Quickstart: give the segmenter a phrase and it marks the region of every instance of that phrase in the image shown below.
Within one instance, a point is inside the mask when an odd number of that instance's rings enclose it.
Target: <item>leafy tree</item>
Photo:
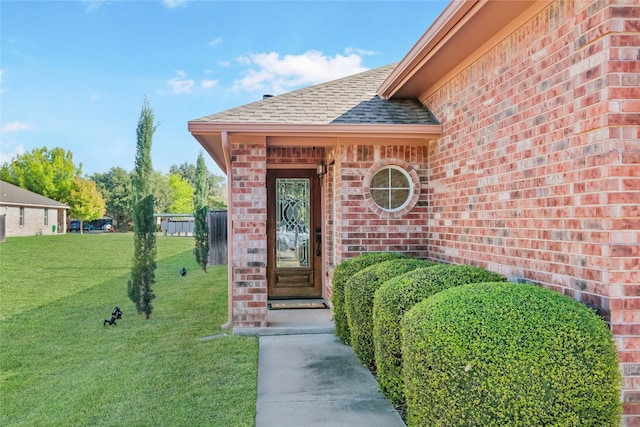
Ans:
[[[194,211],[194,189],[188,180],[177,174],[169,174],[169,187],[172,194],[173,201],[169,213],[189,213]]]
[[[171,207],[173,204],[173,193],[172,193],[169,181],[169,176],[157,171],[154,171],[151,176],[151,186],[154,199],[155,212],[160,213],[167,213],[171,211]]]
[[[209,174],[208,181],[209,179],[209,193],[210,197],[219,198],[224,201],[226,207],[226,197],[227,195],[226,190],[227,186],[226,181],[226,177],[218,175]]]
[[[207,267],[209,248],[209,232],[207,218],[210,209],[207,202],[209,192],[208,183],[208,174],[202,153],[201,151],[197,159],[196,174],[196,184],[193,202],[194,202],[194,216],[195,220],[194,227],[194,233],[195,245],[194,252],[196,260],[205,272]]]
[[[93,181],[78,177],[74,177],[73,184],[67,202],[70,207],[70,217],[80,219],[80,232],[83,232],[82,222],[89,221],[102,217],[105,212],[105,202],[96,185]]]
[[[154,196],[152,190],[152,177],[153,171],[151,157],[152,136],[156,129],[153,112],[145,98],[137,128],[137,150],[132,180],[133,184],[133,205],[132,215],[134,223],[134,256],[131,277],[128,283],[128,294],[131,300],[135,303],[137,312],[145,314],[145,318],[149,319],[153,307],[151,303],[155,296],[151,287],[155,283],[156,227],[153,215],[154,211]]]
[[[178,166],[172,165],[169,170],[169,174],[176,174],[181,176],[185,179],[189,181],[193,188],[195,188],[197,179],[196,176],[197,172],[196,171],[196,166],[185,162]]]
[[[107,173],[96,173],[90,177],[96,184],[106,202],[106,213],[111,216],[117,219],[119,225],[129,224],[131,220],[132,186],[132,181],[131,174],[122,168],[118,167],[112,167]]]
[[[210,207],[216,210],[225,210],[227,207],[227,184],[225,176],[214,175],[210,174],[209,177],[209,191],[208,202]]]
[[[67,203],[73,184],[74,178],[81,175],[81,164],[77,168],[73,162],[73,156],[71,152],[58,147],[51,149],[45,147],[34,149],[30,152],[17,156],[9,163],[4,163],[0,168],[0,179],[52,199],[62,202]]]
[[[208,188],[208,199],[207,204],[212,208],[218,210],[224,210],[227,206],[226,178],[223,176],[215,175],[211,173],[207,172]],[[188,163],[184,163],[178,166],[172,165],[170,169],[170,174],[178,174],[190,182],[195,189],[196,185],[196,166]]]

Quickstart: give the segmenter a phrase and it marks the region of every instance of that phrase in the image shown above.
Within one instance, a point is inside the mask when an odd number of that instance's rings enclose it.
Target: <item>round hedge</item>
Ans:
[[[344,293],[345,283],[355,274],[363,269],[375,264],[392,259],[406,259],[413,258],[405,254],[390,252],[368,252],[344,261],[337,265],[333,272],[332,283],[332,294],[331,298],[333,311],[334,331],[335,335],[345,344],[350,344],[350,334],[347,316],[344,306]]]
[[[382,390],[391,401],[396,404],[403,404],[405,400],[403,389],[401,335],[400,322],[406,311],[426,298],[451,287],[474,283],[506,281],[506,277],[479,267],[462,265],[447,265],[443,264],[409,272],[385,282],[375,293],[373,309],[373,338],[378,381]]]
[[[407,259],[395,259],[379,263],[366,268],[353,275],[347,282],[345,288],[345,305],[350,333],[350,341],[355,354],[364,366],[374,367],[374,352],[372,331],[373,327],[372,313],[374,293],[383,283],[392,278],[418,268],[422,268],[434,265],[435,263],[414,258]]]
[[[621,414],[620,393],[620,375],[612,336],[605,323],[589,308],[557,292],[531,285],[501,282],[466,285],[445,290],[419,303],[406,313],[401,323],[404,364],[403,370],[409,426],[599,426],[618,426]]]

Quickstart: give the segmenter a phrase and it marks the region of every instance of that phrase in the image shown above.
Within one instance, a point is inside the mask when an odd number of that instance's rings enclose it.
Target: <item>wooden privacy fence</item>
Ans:
[[[211,211],[208,216],[209,230],[209,265],[227,265],[227,210],[223,211]]]

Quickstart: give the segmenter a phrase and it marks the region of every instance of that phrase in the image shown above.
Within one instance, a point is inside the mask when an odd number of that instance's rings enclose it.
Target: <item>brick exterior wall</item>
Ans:
[[[59,219],[64,217],[63,210],[55,208],[47,208],[47,212],[48,221],[45,225],[45,208],[31,207],[23,207],[23,225],[20,225],[20,207],[4,205],[0,209],[0,215],[5,214],[5,233],[6,237],[30,236],[41,235],[52,235],[64,232],[64,222]],[[52,230],[55,225],[55,231]]]
[[[335,247],[335,183],[336,171],[334,153],[332,151],[327,167],[327,174],[321,179],[321,188],[324,205],[324,220],[323,229],[324,227],[323,243],[325,276],[323,285],[324,289],[324,298],[330,305],[332,300],[332,284],[333,272],[336,264]]]
[[[634,2],[578,1],[555,2],[424,100],[443,124],[443,137],[429,148],[430,257],[447,262],[480,265],[515,279],[542,284],[596,308],[609,323],[615,336],[624,377],[623,398],[626,426],[640,426],[640,19],[640,7]]]
[[[229,237],[232,241],[233,255],[229,261],[229,266],[232,270],[232,301],[234,327],[266,327],[267,303],[267,274],[266,270],[267,252],[266,222],[267,218],[266,187],[266,143],[263,137],[255,140],[232,145],[230,156],[231,160],[231,181],[232,188],[229,218],[232,222],[233,233]]]
[[[334,202],[334,237],[335,263],[351,258],[364,252],[381,251],[402,252],[422,258],[428,257],[428,247],[426,239],[428,229],[427,220],[428,212],[427,189],[427,146],[381,145],[345,145],[337,148],[335,152]],[[372,202],[367,200],[368,185],[372,172],[386,165],[395,165],[413,173],[416,179],[414,185],[419,197],[415,206],[392,215],[385,215]]]

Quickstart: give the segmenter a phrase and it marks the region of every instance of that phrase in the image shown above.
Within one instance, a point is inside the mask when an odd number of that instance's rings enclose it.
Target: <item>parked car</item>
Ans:
[[[80,232],[80,221],[78,220],[72,220],[69,225],[68,232]],[[82,228],[83,232],[95,230],[95,227],[89,222],[83,222],[82,224]]]

